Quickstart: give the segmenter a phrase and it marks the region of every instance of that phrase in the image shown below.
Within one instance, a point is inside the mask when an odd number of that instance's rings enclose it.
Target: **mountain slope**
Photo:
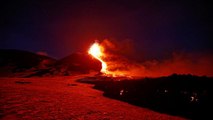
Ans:
[[[53,70],[55,74],[63,73],[64,75],[68,75],[76,72],[79,73],[88,73],[90,71],[100,71],[101,69],[101,62],[97,60],[86,54],[80,53],[74,53],[70,55],[66,57],[65,57],[62,59],[57,61],[54,65],[53,69],[56,69],[54,70]]]
[[[30,52],[21,50],[9,49],[0,49],[0,76],[7,76],[16,75],[13,73],[24,72],[34,69],[32,70],[44,69],[51,65],[52,64],[56,62],[56,60],[47,56],[44,56],[40,55]]]

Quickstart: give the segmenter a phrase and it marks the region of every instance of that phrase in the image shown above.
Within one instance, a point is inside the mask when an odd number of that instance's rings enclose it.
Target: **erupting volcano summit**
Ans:
[[[88,52],[88,53],[97,59],[102,63],[102,67],[101,72],[106,74],[107,72],[107,66],[106,62],[104,62],[102,58],[103,58],[104,54],[104,52],[103,54],[104,49],[101,45],[96,42],[90,47],[90,48]]]

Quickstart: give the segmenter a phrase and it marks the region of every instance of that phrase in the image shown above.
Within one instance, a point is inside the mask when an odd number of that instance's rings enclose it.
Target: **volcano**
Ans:
[[[74,53],[70,55],[61,59],[62,60],[59,60],[55,63],[53,68],[51,68],[57,70],[54,72],[61,72],[65,75],[68,75],[74,73],[89,73],[91,71],[95,71],[97,72],[101,70],[101,62],[93,58],[87,54],[79,53]]]
[[[94,71],[99,72],[101,69],[101,62],[96,59],[92,58],[90,55],[81,53],[74,53],[70,55],[59,60],[54,59],[50,57],[36,54],[31,52],[20,50],[10,49],[12,50],[6,50],[2,49],[1,51],[0,49],[0,76],[3,77],[10,77],[14,76],[19,77],[25,77],[42,76],[46,76],[71,75],[77,73],[87,73],[91,71]]]

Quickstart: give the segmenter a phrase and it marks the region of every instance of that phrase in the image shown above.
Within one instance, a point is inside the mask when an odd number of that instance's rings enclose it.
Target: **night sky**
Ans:
[[[95,39],[103,40],[104,39],[113,39],[121,42],[127,39],[133,43],[138,56],[143,56],[143,58],[160,57],[179,51],[190,52],[208,52],[212,53],[213,49],[211,40],[212,36],[212,13],[211,4],[201,1],[190,1],[162,2],[161,0],[145,2],[130,0],[83,0],[57,0],[48,0],[50,1],[42,0],[26,0],[12,1],[8,0],[1,3],[0,36],[0,49],[14,49],[27,50],[33,52],[37,52],[41,51],[45,52],[50,56],[56,58],[62,58],[74,52],[82,52],[86,51]]]

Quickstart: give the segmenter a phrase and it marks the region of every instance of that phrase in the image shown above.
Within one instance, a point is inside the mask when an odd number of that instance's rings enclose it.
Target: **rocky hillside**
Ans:
[[[1,49],[0,52],[0,76],[15,76],[19,73],[23,73],[24,72],[25,74],[29,74],[36,71],[41,69],[45,69],[47,68],[56,62],[56,60],[47,56],[40,55],[30,52],[21,50],[9,49]]]
[[[97,60],[86,54],[78,53],[74,53],[62,59],[57,61],[53,66],[50,71],[53,75],[70,75],[74,73],[87,73],[91,71],[100,71],[101,67],[101,63]]]
[[[0,77],[23,77],[44,76],[57,76],[72,75],[76,73],[87,73],[91,71],[100,71],[101,67],[101,63],[97,60],[86,54],[78,53],[74,53],[62,59],[58,60],[56,60],[50,57],[36,54],[31,52],[19,50],[11,50],[13,49],[7,50],[1,49],[0,52]]]

